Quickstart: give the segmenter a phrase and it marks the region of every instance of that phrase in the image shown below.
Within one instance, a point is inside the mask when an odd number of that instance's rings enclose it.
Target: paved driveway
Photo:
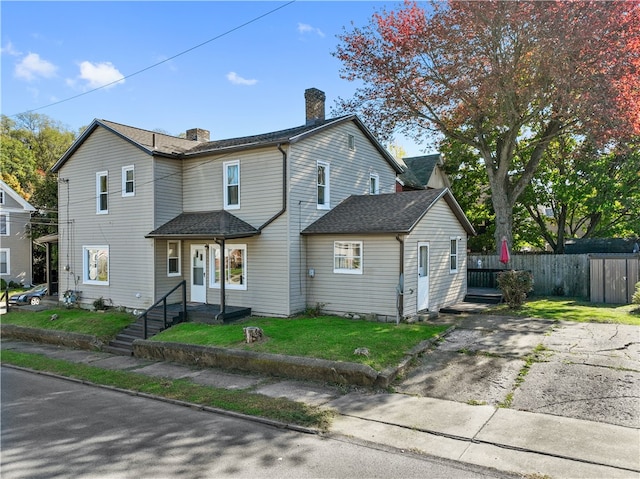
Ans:
[[[640,428],[640,327],[627,325],[561,322],[482,315],[471,315],[466,317],[447,316],[440,320],[456,324],[456,329],[435,348],[421,357],[416,366],[395,386],[398,392],[475,404],[504,405],[515,409],[538,412]]]

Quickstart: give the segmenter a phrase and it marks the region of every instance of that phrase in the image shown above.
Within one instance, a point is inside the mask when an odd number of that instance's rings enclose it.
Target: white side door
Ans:
[[[429,306],[429,243],[420,242],[418,245],[418,274],[417,297],[417,311],[427,310]]]
[[[205,246],[201,244],[197,245],[193,244],[190,248],[191,282],[191,288],[190,301],[203,303],[206,302],[206,259]]]

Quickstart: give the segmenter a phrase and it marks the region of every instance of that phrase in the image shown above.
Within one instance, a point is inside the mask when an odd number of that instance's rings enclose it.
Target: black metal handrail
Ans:
[[[148,328],[147,323],[149,311],[157,307],[161,302],[163,305],[163,309],[164,329],[168,328],[167,315],[167,298],[179,288],[182,288],[182,317],[185,321],[187,317],[186,287],[186,280],[183,280],[157,301],[138,317],[140,318],[144,317],[143,330],[143,336],[146,340],[148,336],[147,332]]]

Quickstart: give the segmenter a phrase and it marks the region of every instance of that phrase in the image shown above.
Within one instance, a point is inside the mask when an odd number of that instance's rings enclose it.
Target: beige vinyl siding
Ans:
[[[190,212],[223,210],[223,166],[225,162],[238,160],[240,164],[240,208],[231,210],[231,213],[257,228],[278,212],[282,207],[282,153],[274,147],[189,160],[184,162],[183,177],[183,209]]]
[[[391,193],[395,191],[395,172],[356,125],[352,122],[346,122],[291,145],[289,153],[289,184],[290,258],[289,272],[290,282],[291,307],[294,312],[303,310],[306,306],[313,305],[306,297],[308,265],[305,264],[305,244],[300,237],[299,232],[330,210],[318,210],[316,203],[316,169],[318,160],[328,162],[330,166],[330,204],[332,208],[351,195],[369,194],[370,173],[379,175],[380,193]],[[353,135],[355,140],[355,149],[349,149],[348,142],[348,135]]]
[[[189,248],[185,249],[185,241],[180,241],[180,272],[181,276],[168,276],[167,255],[167,247],[168,241],[159,239],[155,241],[155,261],[154,265],[156,293],[155,298],[157,299],[163,296],[180,283],[183,279],[190,280],[189,272]],[[179,290],[168,298],[168,304],[175,303],[182,301],[182,292]],[[189,300],[188,294],[186,299]]]
[[[307,237],[307,267],[315,269],[315,277],[307,279],[308,300],[310,305],[322,304],[322,310],[332,314],[343,315],[347,313],[384,316],[388,319],[396,317],[396,288],[399,278],[400,243],[391,235],[317,235]],[[362,256],[363,274],[342,274],[333,272],[334,258],[334,241],[362,241]]]
[[[466,259],[467,237],[466,232],[444,200],[440,199],[427,213],[410,234],[405,237],[405,283],[404,312],[405,316],[415,315],[417,311],[417,247],[418,242],[428,242],[430,259],[429,284],[429,310],[438,312],[441,308],[462,301],[466,293]],[[461,237],[458,247],[458,268],[457,273],[450,273],[450,237]]]
[[[59,214],[60,218],[59,235],[59,285],[61,296],[68,288],[82,291],[81,302],[89,306],[95,299],[102,297],[114,304],[137,309],[144,309],[153,303],[154,299],[154,246],[152,240],[143,238],[154,228],[153,203],[152,158],[131,144],[99,126],[85,141],[59,171],[59,177],[69,181],[59,183]],[[109,247],[109,285],[83,284],[83,263],[82,252],[85,245],[104,245]],[[96,175],[97,171],[108,171],[108,214],[96,215]],[[121,168],[130,165],[135,165],[135,197],[122,197]]]
[[[9,269],[7,274],[1,274],[0,277],[8,282],[12,281],[26,285],[31,285],[32,281],[32,243],[24,225],[30,224],[30,212],[24,212],[21,206],[5,193],[5,203],[4,208],[0,208],[0,213],[7,216],[7,226],[9,234],[6,236],[0,236],[0,248],[7,251],[8,262]]]
[[[154,229],[163,225],[183,212],[182,170],[182,165],[180,160],[175,160],[156,157],[154,163],[154,197],[155,211]]]

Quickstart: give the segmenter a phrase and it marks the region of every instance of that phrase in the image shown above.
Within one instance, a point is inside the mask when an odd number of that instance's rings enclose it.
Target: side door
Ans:
[[[206,301],[206,252],[204,244],[194,244],[190,246],[191,283],[191,288],[190,301],[194,302],[205,303]]]
[[[417,311],[427,310],[429,307],[429,270],[430,266],[429,253],[429,243],[423,242],[418,242],[418,274],[417,297]]]

